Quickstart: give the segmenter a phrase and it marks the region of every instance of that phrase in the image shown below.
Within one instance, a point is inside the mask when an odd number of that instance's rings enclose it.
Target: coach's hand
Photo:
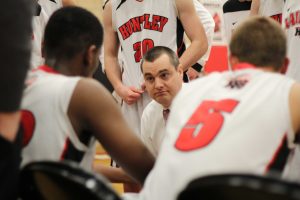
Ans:
[[[144,91],[145,90],[137,89],[136,87],[132,86],[128,87],[128,86],[121,85],[116,91],[119,96],[128,104],[130,105],[135,103],[141,96]]]

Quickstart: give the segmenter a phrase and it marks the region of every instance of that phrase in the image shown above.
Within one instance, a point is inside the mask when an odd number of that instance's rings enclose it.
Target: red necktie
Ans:
[[[163,112],[163,117],[165,121],[167,121],[170,111],[169,109],[164,109]]]

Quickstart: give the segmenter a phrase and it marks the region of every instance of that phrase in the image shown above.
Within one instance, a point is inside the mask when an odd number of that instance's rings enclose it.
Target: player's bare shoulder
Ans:
[[[293,124],[293,128],[295,132],[298,132],[300,129],[300,103],[299,105],[300,99],[300,83],[296,82],[296,84],[295,82],[291,88],[289,98],[290,111],[291,115],[291,119]]]

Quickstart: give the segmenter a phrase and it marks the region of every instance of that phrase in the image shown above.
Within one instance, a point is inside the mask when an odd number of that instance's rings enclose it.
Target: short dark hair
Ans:
[[[70,60],[76,55],[81,52],[85,51],[89,46],[94,45],[98,48],[102,45],[103,39],[103,30],[101,24],[97,18],[91,13],[85,9],[73,6],[69,6],[60,9],[53,13],[48,22],[45,29],[44,40],[44,51],[46,59],[51,58]]]
[[[244,22],[240,25],[234,30],[230,44],[230,50],[232,55],[237,57],[241,62],[247,62],[259,67],[268,66],[274,67],[274,69],[279,70],[283,66],[287,51],[285,34],[282,29],[279,23],[272,19],[267,17],[252,17]]]
[[[141,67],[141,71],[143,71],[142,67],[144,62],[144,61],[153,62],[157,59],[162,55],[164,54],[168,56],[171,64],[172,64],[176,70],[180,63],[178,57],[174,51],[167,47],[161,46],[156,46],[154,47],[146,52],[146,53],[143,57],[140,67]]]

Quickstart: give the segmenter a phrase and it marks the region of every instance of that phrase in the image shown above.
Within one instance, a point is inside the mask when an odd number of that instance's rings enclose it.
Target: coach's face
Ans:
[[[147,91],[151,97],[153,99],[159,103],[165,107],[163,108],[168,108],[174,98],[181,88],[182,84],[182,72],[181,67],[178,67],[176,71],[175,67],[170,63],[169,57],[165,54],[163,54],[153,62],[144,61],[143,66],[143,74],[145,81],[145,86]]]

